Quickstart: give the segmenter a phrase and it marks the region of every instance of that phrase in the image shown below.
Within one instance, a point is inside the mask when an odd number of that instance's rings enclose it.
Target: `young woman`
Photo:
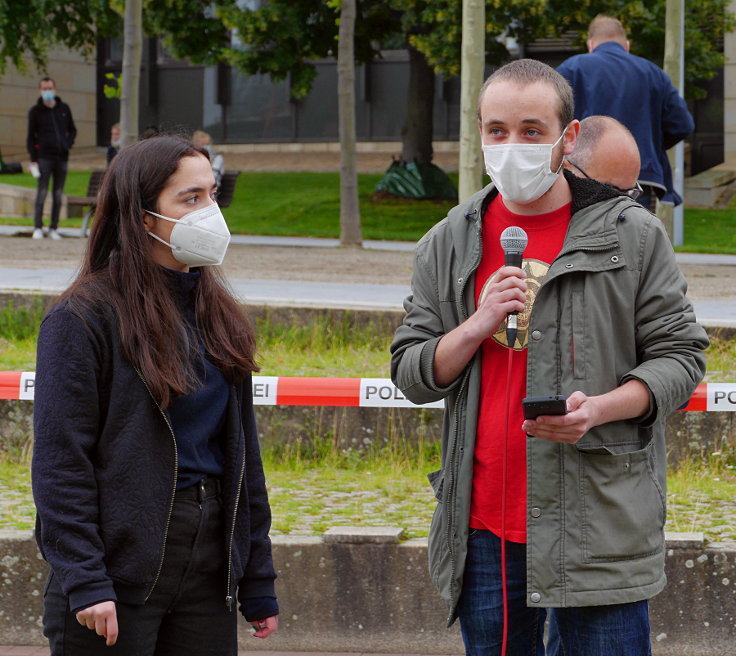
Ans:
[[[33,487],[37,511],[37,542],[51,569],[44,601],[44,632],[50,642],[52,655],[123,654],[133,656],[229,656],[237,654],[236,624],[237,606],[262,639],[276,631],[278,610],[269,536],[270,513],[255,426],[251,390],[255,344],[253,331],[241,307],[227,291],[218,268],[231,237],[215,200],[215,184],[206,151],[176,137],[154,137],[122,149],[111,163],[102,185],[88,248],[79,276],[42,321],[38,344]]]

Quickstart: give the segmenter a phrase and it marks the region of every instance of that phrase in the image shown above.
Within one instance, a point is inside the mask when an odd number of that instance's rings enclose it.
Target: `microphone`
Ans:
[[[528,237],[526,233],[522,228],[515,226],[510,226],[503,231],[500,237],[500,243],[504,252],[505,260],[505,266],[512,266],[520,268],[522,264],[523,253],[528,243]],[[516,340],[517,332],[518,312],[514,311],[508,314],[506,332],[508,344],[512,349]]]

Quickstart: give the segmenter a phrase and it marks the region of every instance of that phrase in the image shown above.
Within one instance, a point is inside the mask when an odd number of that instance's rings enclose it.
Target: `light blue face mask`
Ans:
[[[41,95],[42,99],[46,101],[50,101],[55,99],[56,95],[55,91],[51,90],[42,90]]]

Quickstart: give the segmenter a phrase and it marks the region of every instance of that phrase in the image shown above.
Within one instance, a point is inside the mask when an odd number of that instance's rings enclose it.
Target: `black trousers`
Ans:
[[[55,576],[51,572],[44,600],[44,634],[49,640],[52,656],[237,656],[237,610],[228,611],[225,604],[226,590],[226,570],[222,502],[213,480],[205,485],[200,483],[177,492],[168,534],[162,571],[152,594],[144,605],[116,604],[119,633],[116,645],[107,648],[104,639],[91,630],[81,626],[70,609],[68,599],[63,593]]]
[[[40,230],[43,226],[43,209],[48,189],[49,181],[53,176],[52,199],[52,207],[50,227],[53,231],[58,227],[60,214],[63,190],[67,174],[68,162],[57,158],[39,158],[38,163],[40,175],[37,184],[37,191],[34,209],[34,227]]]

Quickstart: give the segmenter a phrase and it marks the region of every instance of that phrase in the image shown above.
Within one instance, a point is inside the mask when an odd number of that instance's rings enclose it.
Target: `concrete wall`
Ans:
[[[0,183],[0,216],[14,218],[33,218],[36,193],[36,188],[27,188],[8,184]],[[50,216],[52,207],[52,194],[48,192],[44,206],[44,216]],[[60,219],[66,219],[69,215],[65,194],[62,198],[60,214]],[[24,168],[26,168],[27,156],[23,156]],[[11,160],[5,158],[6,162]]]
[[[52,49],[49,54],[47,71],[38,72],[29,60],[26,71],[22,73],[11,66],[0,79],[0,146],[5,161],[28,161],[26,146],[27,124],[27,112],[39,97],[38,80],[46,75],[54,79],[59,97],[70,106],[78,132],[74,148],[96,146],[96,66],[94,61],[87,61],[79,54],[64,49]]]
[[[736,164],[736,30],[724,35],[724,52],[726,59],[726,63],[724,67],[724,161]],[[731,13],[736,13],[736,0],[732,0],[729,9]]]
[[[240,643],[243,650],[284,651],[463,654],[458,625],[445,629],[446,609],[428,580],[425,538],[397,542],[398,529],[364,532],[359,529],[329,530],[324,537],[274,537],[274,557],[279,577],[277,584],[280,607],[280,632],[267,641],[252,641],[245,623],[240,621]],[[733,654],[736,625],[736,544],[703,544],[700,534],[673,534],[668,536],[666,566],[669,586],[651,602],[653,655],[658,656],[722,656]],[[39,556],[29,531],[0,531],[0,644],[45,644],[41,630],[42,598],[47,568]]]

